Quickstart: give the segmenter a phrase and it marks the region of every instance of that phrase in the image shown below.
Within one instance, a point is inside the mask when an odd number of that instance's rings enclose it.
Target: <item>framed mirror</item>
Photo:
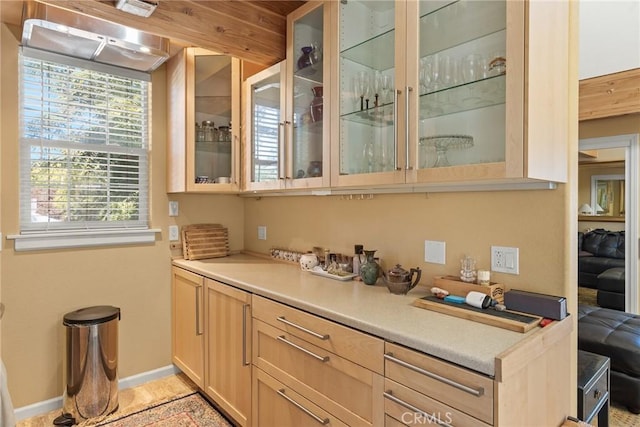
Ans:
[[[591,203],[592,215],[619,217],[625,215],[624,196],[625,187],[624,184],[624,175],[593,175],[591,178]]]

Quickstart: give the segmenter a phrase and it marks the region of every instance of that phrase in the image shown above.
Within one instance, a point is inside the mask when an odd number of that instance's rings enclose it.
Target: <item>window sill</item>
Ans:
[[[14,250],[18,252],[23,251],[28,251],[58,249],[103,246],[118,245],[141,244],[154,243],[156,238],[155,234],[162,231],[159,229],[119,229],[115,230],[87,231],[52,232],[46,233],[32,233],[12,235],[7,236],[7,240],[15,240]]]

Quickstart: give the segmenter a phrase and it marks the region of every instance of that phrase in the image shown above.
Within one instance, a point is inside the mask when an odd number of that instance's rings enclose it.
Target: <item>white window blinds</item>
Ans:
[[[148,117],[149,85],[147,81],[26,56],[20,53],[20,220],[21,232],[33,232],[75,230],[100,230],[118,228],[148,228],[149,219],[148,204]]]
[[[261,182],[277,180],[278,176],[279,122],[279,109],[255,103],[254,108],[254,146],[253,151],[254,155],[253,182]]]

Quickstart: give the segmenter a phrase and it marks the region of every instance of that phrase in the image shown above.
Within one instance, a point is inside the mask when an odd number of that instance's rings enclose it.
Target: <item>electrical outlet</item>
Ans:
[[[267,227],[265,226],[258,226],[258,232],[257,230],[258,236],[258,240],[267,240]]]
[[[178,202],[176,201],[169,201],[169,216],[178,216],[179,208]]]
[[[433,241],[425,240],[425,262],[428,262],[438,264],[446,264],[446,243],[442,241]]]
[[[179,229],[177,225],[173,225],[169,226],[169,241],[179,241]]]
[[[492,271],[505,273],[519,275],[519,248],[507,247],[491,246],[491,269]]]

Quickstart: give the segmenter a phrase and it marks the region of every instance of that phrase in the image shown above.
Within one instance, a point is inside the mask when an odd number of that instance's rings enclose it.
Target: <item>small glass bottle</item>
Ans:
[[[363,245],[355,245],[354,248],[354,252],[355,254],[352,261],[353,267],[353,273],[359,275],[361,262],[361,254],[363,254]]]

